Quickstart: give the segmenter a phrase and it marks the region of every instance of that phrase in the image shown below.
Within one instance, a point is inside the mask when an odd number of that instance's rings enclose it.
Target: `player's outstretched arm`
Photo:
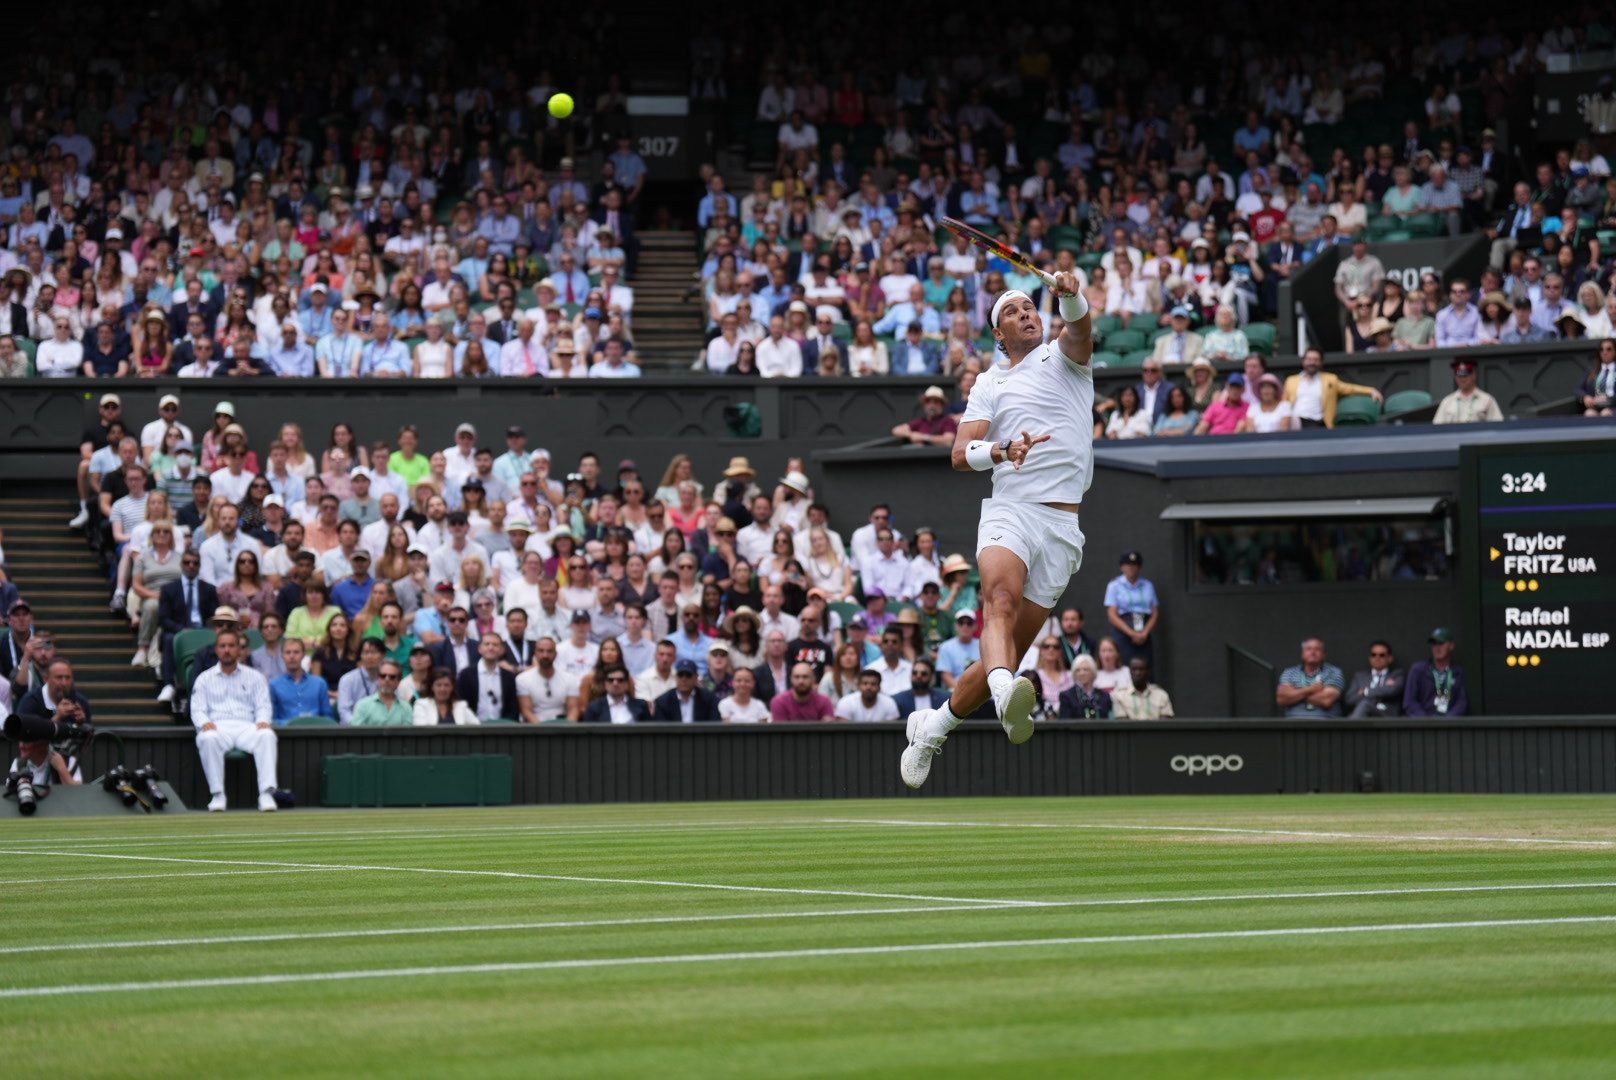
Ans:
[[[1058,349],[1066,359],[1080,366],[1088,366],[1093,352],[1092,329],[1092,316],[1076,275],[1067,271],[1056,273],[1054,289],[1059,299],[1059,309],[1065,325],[1056,343]]]
[[[983,441],[991,426],[990,420],[975,420],[960,426],[957,430],[951,454],[951,465],[955,471],[986,471],[1008,460],[1018,470],[1033,447],[1052,438],[1050,434],[1035,435],[1024,431],[1019,439],[1008,438],[994,444]]]
[[[991,420],[976,420],[962,423],[957,427],[951,451],[951,466],[954,471],[968,472],[976,469],[968,459],[967,455],[971,444],[985,439],[991,426]]]

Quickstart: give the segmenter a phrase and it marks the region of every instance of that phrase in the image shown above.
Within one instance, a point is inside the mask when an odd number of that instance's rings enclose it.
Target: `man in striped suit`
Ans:
[[[260,811],[276,811],[275,797],[278,743],[272,727],[272,705],[267,682],[262,674],[241,663],[245,639],[237,629],[221,629],[214,644],[219,663],[198,675],[189,700],[199,753],[211,796],[208,811],[225,810],[224,763],[228,751],[241,750],[251,753],[256,762]]]

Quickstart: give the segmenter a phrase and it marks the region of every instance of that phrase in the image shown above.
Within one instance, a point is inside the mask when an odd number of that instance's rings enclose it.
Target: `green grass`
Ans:
[[[0,844],[8,944],[0,964],[0,1034],[14,1058],[61,1075],[368,1075],[758,1077],[859,1076],[1391,1077],[1610,1076],[1616,1040],[1616,921],[1519,924],[1519,920],[1616,919],[1616,804],[1605,798],[1364,797],[826,802],[371,812],[6,821]],[[164,987],[147,984],[287,975],[287,982]],[[538,964],[553,966],[404,974],[399,969]],[[190,940],[263,934],[282,940],[196,943]],[[1487,922],[1509,925],[1391,929],[1412,924]],[[1231,937],[1236,932],[1301,929],[1331,931]],[[384,976],[313,981],[322,972]],[[407,927],[435,933],[358,935]],[[757,955],[835,949],[830,955]]]

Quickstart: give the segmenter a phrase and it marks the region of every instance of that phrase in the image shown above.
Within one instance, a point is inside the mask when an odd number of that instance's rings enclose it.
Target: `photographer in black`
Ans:
[[[91,718],[89,702],[74,689],[72,667],[65,659],[54,659],[49,663],[44,681],[18,704],[17,713],[4,723],[5,734],[18,742],[18,755],[11,763],[6,781],[6,795],[17,799],[22,814],[31,814],[38,799],[46,796],[53,784],[78,785],[82,780],[76,755],[88,733]],[[51,745],[53,736],[71,749],[65,754]]]
[[[19,701],[29,690],[35,668],[39,661],[39,643],[34,629],[32,609],[26,600],[18,598],[12,605],[6,617],[8,633],[0,640],[0,675],[10,683],[12,701]]]
[[[65,659],[55,658],[47,665],[45,678],[41,685],[24,696],[17,704],[16,713],[25,720],[45,720],[65,724],[91,724],[92,719],[90,702],[75,689],[72,665]]]

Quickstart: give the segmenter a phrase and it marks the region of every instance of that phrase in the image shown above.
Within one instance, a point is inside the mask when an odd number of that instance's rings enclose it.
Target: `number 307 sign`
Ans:
[[[695,169],[690,161],[691,121],[688,97],[667,95],[655,96],[630,96],[627,103],[634,150],[646,161],[649,178],[654,181],[690,179]]]

